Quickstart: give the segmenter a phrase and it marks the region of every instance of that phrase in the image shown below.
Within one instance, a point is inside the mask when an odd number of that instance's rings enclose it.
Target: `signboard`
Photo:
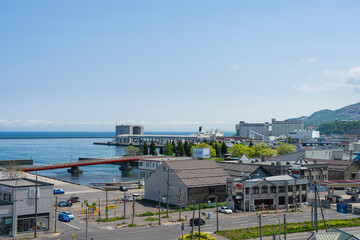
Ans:
[[[227,185],[226,192],[228,196],[232,195],[231,183],[229,182],[227,182]]]
[[[35,198],[36,190],[36,188],[35,187],[31,187],[30,189],[29,187],[29,198]],[[38,186],[37,191],[37,198],[41,197],[40,196],[40,189]]]
[[[242,190],[242,184],[236,184],[236,189],[240,191]]]
[[[6,187],[2,187],[2,191],[5,192],[12,192],[12,188]]]
[[[194,159],[199,158],[199,159],[210,158],[210,149],[208,148],[193,148],[193,157]]]
[[[106,207],[106,211],[109,212],[115,212],[115,208],[116,210],[115,205],[110,205]]]

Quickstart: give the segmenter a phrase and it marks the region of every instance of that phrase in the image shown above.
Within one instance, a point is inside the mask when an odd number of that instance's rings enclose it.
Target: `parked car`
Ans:
[[[124,197],[122,197],[122,201],[132,201],[132,196],[131,195],[127,195]]]
[[[63,211],[65,212],[62,212],[70,217],[70,219],[74,219],[74,215],[69,211]]]
[[[71,207],[72,205],[72,203],[68,201],[60,201],[58,204],[59,207]]]
[[[134,194],[132,195],[135,200],[141,200],[141,195],[137,194]]]
[[[64,189],[59,188],[58,189],[54,189],[53,192],[53,194],[63,194],[66,193],[62,190]]]
[[[221,207],[220,208],[219,206],[218,211],[226,214],[230,214],[233,213],[232,210],[225,206]]]
[[[75,203],[80,202],[79,197],[75,196],[71,197],[66,201],[73,203]]]
[[[63,213],[59,213],[58,218],[59,221],[68,222],[70,222],[71,219],[70,218],[67,214]]]
[[[345,192],[347,195],[351,195],[352,191],[351,192],[351,188],[347,188]]]
[[[195,226],[204,225],[206,224],[204,220],[201,218],[191,218],[189,224],[190,222],[190,226],[194,225]]]
[[[124,192],[128,191],[127,187],[125,186],[120,186],[120,191]]]

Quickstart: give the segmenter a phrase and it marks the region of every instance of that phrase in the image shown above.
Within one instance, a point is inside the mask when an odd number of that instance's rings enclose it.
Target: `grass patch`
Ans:
[[[117,217],[109,218],[108,219],[104,218],[97,219],[97,222],[109,222],[121,220],[124,220],[124,218],[122,215],[121,217]]]
[[[150,216],[158,216],[159,214],[158,212],[154,212],[149,211],[142,213],[135,216],[143,217]],[[169,215],[171,213],[178,212],[178,210],[173,210],[169,211]],[[165,212],[161,212],[160,215],[162,215],[166,214],[166,210]]]
[[[161,218],[172,218],[169,216],[164,216]]]
[[[252,227],[250,234],[248,228],[237,229],[231,230],[223,230],[215,233],[229,239],[232,240],[255,238],[260,236],[260,227]],[[354,218],[352,219],[339,219],[327,220],[326,223],[328,228],[341,227],[345,227],[360,226],[360,218]],[[287,223],[287,233],[304,232],[315,230],[315,228],[311,226],[310,220],[305,222],[291,223]],[[274,232],[278,233],[279,227],[276,223],[275,225],[266,225],[262,227],[262,236],[271,236]],[[318,229],[325,229],[323,221],[318,221]],[[281,225],[280,232],[283,233],[283,225]]]
[[[185,221],[185,220],[181,218],[182,219],[178,219],[175,221],[181,222]]]
[[[139,225],[135,224],[129,224],[128,227],[139,227]]]
[[[120,226],[125,224],[127,223],[120,223],[116,224],[116,226]]]
[[[149,217],[144,220],[145,221],[158,221],[158,218],[150,217]]]

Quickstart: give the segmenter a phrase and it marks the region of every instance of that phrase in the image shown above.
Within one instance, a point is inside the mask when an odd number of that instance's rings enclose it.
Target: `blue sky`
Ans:
[[[143,124],[146,131],[196,131],[198,125],[204,125],[206,129],[217,128],[234,132],[235,124],[242,120],[249,122],[264,122],[275,118],[279,120],[311,114],[315,111],[327,108],[333,110],[360,101],[360,34],[359,30],[360,14],[360,1],[90,1],[0,1],[0,131],[114,131],[115,124]]]

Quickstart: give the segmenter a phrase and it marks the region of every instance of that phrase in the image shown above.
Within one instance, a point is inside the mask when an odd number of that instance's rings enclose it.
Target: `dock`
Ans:
[[[0,160],[0,166],[14,165],[33,165],[33,159],[18,159],[14,160]]]

